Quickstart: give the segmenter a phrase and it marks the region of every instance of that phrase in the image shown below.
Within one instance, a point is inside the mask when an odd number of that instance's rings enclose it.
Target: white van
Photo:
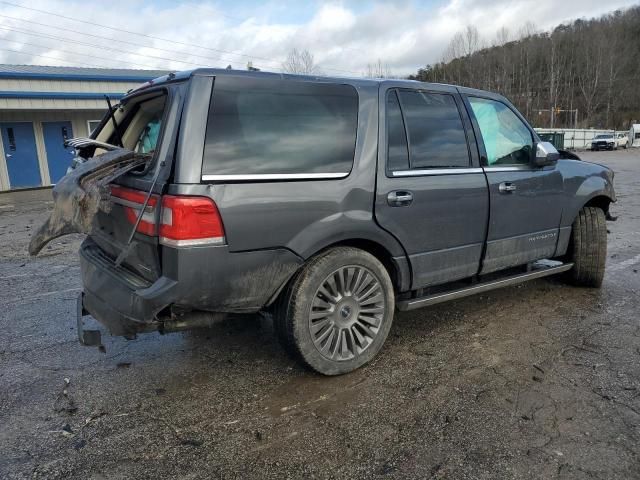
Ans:
[[[628,134],[627,147],[640,147],[640,124],[632,124]]]

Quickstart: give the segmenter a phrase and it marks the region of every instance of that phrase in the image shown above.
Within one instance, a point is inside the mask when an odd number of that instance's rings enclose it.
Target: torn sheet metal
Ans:
[[[37,231],[33,236],[29,245],[29,255],[37,255],[45,245],[55,238],[73,233],[91,234],[95,216],[100,209],[108,214],[111,208],[109,183],[131,170],[144,164],[151,158],[147,155],[139,155],[129,150],[118,148],[87,160],[80,164],[61,179],[59,183],[53,188],[54,207],[50,217]]]

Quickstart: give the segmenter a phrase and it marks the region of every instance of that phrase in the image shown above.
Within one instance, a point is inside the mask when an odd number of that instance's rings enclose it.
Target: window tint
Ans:
[[[356,138],[358,105],[357,94],[353,87],[345,85],[247,78],[222,77],[215,78],[214,91],[210,107],[207,129],[203,169],[203,174],[218,175],[333,173],[347,173],[351,170],[354,154]]]
[[[464,167],[469,166],[469,156],[464,129],[458,108],[452,95],[420,92],[418,91],[400,90],[399,93],[409,138],[411,168],[452,167]]]
[[[387,166],[390,171],[409,169],[409,161],[406,134],[400,107],[396,92],[392,90],[388,92],[386,116],[388,135]]]
[[[487,154],[488,165],[498,165],[529,164],[533,145],[532,135],[526,126],[511,109],[501,102],[482,98],[470,97],[469,101],[480,128]]]

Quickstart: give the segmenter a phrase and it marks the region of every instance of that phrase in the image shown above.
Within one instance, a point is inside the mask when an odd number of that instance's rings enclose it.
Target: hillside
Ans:
[[[509,98],[535,127],[565,127],[626,129],[630,122],[640,120],[640,5],[623,11],[616,11],[602,17],[588,20],[581,19],[557,27],[551,32],[536,32],[535,26],[528,24],[515,35],[504,28],[497,32],[491,47],[483,46],[476,29],[472,26],[455,35],[445,53],[441,62],[421,68],[412,78],[432,82],[451,83],[498,92]]]

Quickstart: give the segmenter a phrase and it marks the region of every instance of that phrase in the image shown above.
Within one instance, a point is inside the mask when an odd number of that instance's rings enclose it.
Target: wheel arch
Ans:
[[[609,208],[610,206],[615,200],[603,192],[596,192],[585,201],[578,205],[569,220],[568,224],[560,227],[558,242],[556,248],[555,256],[564,256],[568,251],[570,241],[573,234],[573,225],[581,210],[586,207],[595,207],[603,210],[606,218],[610,219]]]
[[[581,208],[588,207],[596,207],[602,209],[607,216],[608,216],[610,204],[614,201],[610,197],[604,194],[597,194],[592,197],[586,202],[585,202]]]
[[[397,293],[408,291],[410,287],[411,276],[410,265],[407,259],[406,255],[398,256],[394,256],[389,249],[382,244],[374,240],[356,237],[339,240],[323,246],[307,257],[304,262],[277,290],[272,296],[266,306],[271,306],[279,296],[289,282],[293,281],[299,272],[307,265],[310,260],[331,249],[339,247],[351,247],[360,249],[370,254],[380,261],[389,274],[392,283]]]

